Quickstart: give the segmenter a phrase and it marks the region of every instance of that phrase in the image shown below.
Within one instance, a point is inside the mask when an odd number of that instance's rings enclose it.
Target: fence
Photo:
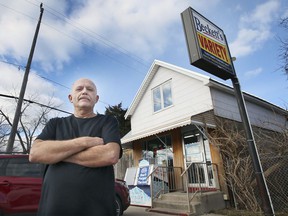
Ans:
[[[262,165],[267,184],[271,198],[273,206],[275,211],[275,215],[288,215],[288,160],[288,155],[286,156],[277,156],[271,157],[273,156],[262,155],[261,158]]]
[[[134,166],[133,157],[133,150],[129,149],[125,150],[124,149],[122,157],[114,167],[115,177],[119,179],[124,179],[126,171],[127,168],[132,167]]]

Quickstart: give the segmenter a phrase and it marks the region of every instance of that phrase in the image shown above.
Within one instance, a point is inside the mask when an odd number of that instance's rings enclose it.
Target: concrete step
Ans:
[[[158,199],[164,200],[168,202],[171,201],[176,201],[174,200],[181,201],[187,203],[188,201],[187,193],[185,192],[172,192],[164,194],[163,195],[162,193]],[[189,195],[189,199],[196,202],[201,202],[202,196],[202,194],[198,193],[194,194],[194,195],[190,193]],[[192,200],[192,196],[194,196],[193,198]]]
[[[187,201],[185,202],[177,200],[169,200],[171,201],[163,200],[156,200],[153,202],[153,206],[155,207],[168,208],[172,209],[181,210],[187,211],[188,209],[188,205]],[[199,202],[192,202],[191,201],[190,206],[199,206],[202,204]]]
[[[161,194],[159,198],[157,198],[163,200],[168,201],[173,201],[175,200],[180,201],[187,202],[187,196],[186,192],[170,192],[172,193]]]
[[[184,214],[184,213],[188,213],[191,215],[197,215],[209,212],[212,210],[217,210],[223,208],[225,208],[225,204],[222,193],[220,192],[214,191],[212,192],[208,192],[196,194],[195,195],[190,203],[190,212],[188,212],[188,207],[187,194],[183,192],[173,192],[165,194],[162,194],[159,198],[154,200],[153,203],[153,208],[169,210],[174,211],[178,211]]]
[[[176,200],[167,202],[167,201],[162,200],[158,200],[154,202],[153,203],[153,209],[155,208],[168,209],[178,211],[183,213],[184,211],[185,213],[189,212],[188,207],[188,206],[187,202],[178,201]],[[201,208],[201,203],[199,202],[191,202],[190,205],[190,213],[201,212],[201,213],[203,212]]]

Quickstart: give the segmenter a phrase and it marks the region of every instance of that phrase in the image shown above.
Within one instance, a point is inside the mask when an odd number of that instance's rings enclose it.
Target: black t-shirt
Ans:
[[[39,206],[38,216],[43,216],[100,216],[114,216],[116,211],[115,206],[114,173],[113,166],[100,167],[96,168],[91,168],[71,163],[64,162],[60,162],[52,165],[49,165],[45,174],[42,189],[42,194]],[[83,136],[90,136],[103,138],[105,144],[111,142],[116,142],[121,146],[117,120],[111,116],[102,115],[98,114],[96,117],[84,119],[77,118],[72,115],[68,117],[51,119],[47,124],[37,139],[48,140],[65,140]],[[122,149],[119,158],[122,156]]]

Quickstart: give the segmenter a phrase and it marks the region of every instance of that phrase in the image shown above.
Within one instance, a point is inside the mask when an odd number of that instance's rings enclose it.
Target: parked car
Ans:
[[[13,215],[17,214],[34,215],[36,214],[41,193],[41,189],[43,173],[45,166],[42,164],[34,163],[30,163],[27,155],[20,155],[0,155],[0,216],[5,215]],[[117,179],[115,181],[116,202],[117,210],[117,215],[122,215],[125,210],[129,207],[130,203],[129,189],[128,188],[125,181]]]

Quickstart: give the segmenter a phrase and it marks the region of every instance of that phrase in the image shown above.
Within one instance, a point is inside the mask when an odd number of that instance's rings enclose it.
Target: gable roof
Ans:
[[[200,81],[205,85],[211,88],[217,89],[223,92],[233,95],[235,94],[233,87],[223,83],[215,80],[207,76],[167,63],[157,60],[155,60],[149,70],[136,94],[125,115],[125,118],[131,117],[134,113],[138,105],[141,101],[146,91],[160,67],[166,68],[166,69],[174,71],[175,73],[179,73]],[[165,125],[161,128],[153,128],[146,131],[140,131],[142,133],[132,134],[132,130],[121,139],[121,143],[128,143],[135,140],[155,134],[169,130],[189,124],[194,123],[198,124],[197,118],[198,116],[189,116],[189,118],[182,119],[178,119],[174,124]],[[253,103],[266,108],[274,112],[287,117],[288,115],[288,111],[284,109],[267,101],[258,97],[248,93],[242,92],[245,102],[249,101]],[[212,109],[208,112],[214,112]],[[205,113],[201,113],[201,115],[205,115]],[[213,122],[211,125],[214,126]]]
[[[177,72],[198,80],[200,80],[204,82],[204,84],[208,84],[210,81],[210,77],[194,72],[190,70],[179,67],[159,60],[154,60],[154,61],[144,79],[134,98],[127,111],[125,115],[125,118],[132,116],[140,101],[147,89],[151,81],[156,73],[160,67],[163,67]]]
[[[127,111],[125,115],[125,118],[132,116],[148,87],[154,76],[160,67],[163,67],[174,71],[198,80],[202,81],[205,85],[216,88],[221,89],[221,90],[226,92],[230,92],[230,94],[234,94],[234,89],[230,86],[221,82],[217,81],[213,79],[208,76],[186,69],[158,60],[154,60],[154,61],[144,79],[134,98]],[[265,107],[281,113],[285,115],[287,115],[287,110],[284,109],[278,106],[258,97],[249,93],[245,92],[242,91],[244,99],[247,100],[253,101],[255,103]]]

